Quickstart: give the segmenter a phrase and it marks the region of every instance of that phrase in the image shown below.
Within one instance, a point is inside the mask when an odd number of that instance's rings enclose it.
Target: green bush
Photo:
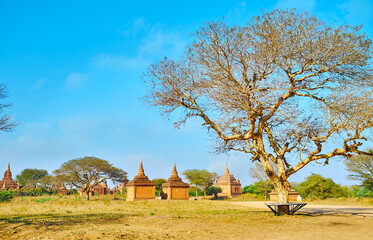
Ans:
[[[51,201],[53,199],[50,197],[46,198],[40,198],[36,200],[35,201],[39,203],[44,203],[48,201]]]
[[[352,196],[355,197],[359,198],[368,197],[373,197],[373,191],[365,187],[359,187],[355,186],[352,190]]]
[[[329,179],[325,178],[320,175],[316,174],[312,174],[311,176],[307,177],[305,181],[296,186],[296,189],[302,197],[313,199],[339,198],[340,197],[348,197],[348,188],[335,183],[332,179],[328,178]]]
[[[12,200],[14,196],[13,192],[5,191],[0,191],[0,202],[7,202],[11,200],[11,198]]]
[[[189,192],[189,196],[196,196],[196,191],[194,191],[190,190]],[[204,196],[204,192],[202,191],[198,191],[198,196]]]
[[[214,195],[214,199],[215,198],[219,197],[217,195],[222,192],[222,189],[220,187],[214,186],[209,186],[206,190],[207,195]]]
[[[245,186],[242,190],[242,192],[243,194],[248,193],[255,194],[259,196],[269,197],[268,196],[268,195],[274,188],[273,184],[269,182],[265,182],[259,181],[260,182],[255,182],[254,184],[247,186]],[[264,195],[268,194],[267,195],[267,196]]]

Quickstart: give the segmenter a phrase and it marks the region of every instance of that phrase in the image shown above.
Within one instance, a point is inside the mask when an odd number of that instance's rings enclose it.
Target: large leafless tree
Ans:
[[[14,128],[17,124],[13,121],[11,119],[11,115],[10,115],[6,113],[6,109],[10,107],[11,105],[4,100],[8,97],[8,93],[6,89],[6,85],[2,83],[0,83],[0,129],[1,131],[10,132],[14,130]]]
[[[279,203],[288,203],[287,182],[289,177],[310,163],[322,161],[327,164],[331,158],[361,154],[373,154],[360,150],[370,132],[373,125],[372,72],[372,43],[368,36],[361,32],[361,27],[339,26],[330,25],[306,13],[293,10],[276,10],[254,18],[245,26],[229,26],[222,22],[209,22],[193,35],[193,41],[188,45],[184,55],[178,60],[165,59],[149,67],[143,76],[149,92],[145,98],[148,103],[161,109],[162,113],[167,115],[175,111],[183,116],[177,124],[183,124],[187,119],[197,117],[202,119],[203,123],[221,142],[218,147],[221,151],[235,150],[250,154],[253,161],[259,161],[279,194]],[[276,164],[276,169],[272,168],[270,162]]]

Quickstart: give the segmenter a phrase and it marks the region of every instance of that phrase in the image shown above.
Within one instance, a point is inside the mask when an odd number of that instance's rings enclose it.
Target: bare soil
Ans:
[[[283,216],[277,217],[261,202],[241,202],[204,200],[176,201],[157,200],[133,202],[127,202],[120,200],[112,200],[113,196],[103,197],[96,197],[89,201],[73,196],[68,197],[54,197],[50,200],[43,202],[37,202],[35,197],[18,198],[8,203],[0,203],[0,239],[147,239],[275,239],[283,240],[288,239],[336,239],[340,240],[349,239],[373,239],[373,208],[358,206],[319,206],[310,204],[293,216]]]

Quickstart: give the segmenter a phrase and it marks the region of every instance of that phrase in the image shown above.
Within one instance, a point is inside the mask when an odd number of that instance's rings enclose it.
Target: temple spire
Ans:
[[[230,174],[228,169],[228,165],[226,161],[226,168],[224,174],[224,175],[228,175],[229,177]]]
[[[8,163],[7,171],[8,169],[10,172],[10,163]]]
[[[140,165],[137,176],[145,176],[143,167],[142,160],[140,160]]]
[[[178,174],[176,168],[176,164],[174,161],[174,165],[173,170],[171,176],[172,177],[178,177]]]

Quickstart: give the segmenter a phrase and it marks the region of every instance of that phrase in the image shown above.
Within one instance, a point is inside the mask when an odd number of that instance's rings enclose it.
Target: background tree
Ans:
[[[185,170],[182,174],[184,175],[191,185],[193,185],[197,188],[196,192],[196,196],[198,196],[198,188],[202,189],[204,192],[205,197],[206,195],[206,190],[208,186],[212,185],[216,178],[217,178],[217,174],[209,172],[206,170],[190,169],[192,170]]]
[[[74,159],[69,161],[62,164],[61,167],[53,172],[58,179],[62,180],[63,183],[67,183],[80,189],[86,193],[86,199],[89,200],[89,194],[93,189],[93,187],[103,182],[107,179],[111,179],[113,183],[118,182],[122,182],[127,179],[126,172],[118,168],[112,166],[108,161],[93,157],[84,157],[82,158]]]
[[[165,59],[150,66],[144,74],[144,79],[148,89],[148,93],[144,100],[149,104],[160,108],[163,115],[168,115],[175,111],[182,116],[180,121],[176,122],[176,127],[184,124],[189,118],[200,118],[202,123],[219,142],[217,149],[222,152],[234,150],[249,154],[252,161],[260,161],[264,170],[270,179],[279,195],[279,203],[288,203],[287,179],[311,162],[319,163],[322,158],[327,165],[331,158],[367,153],[359,149],[367,141],[368,129],[373,128],[372,63],[372,41],[356,27],[345,25],[338,27],[323,22],[305,12],[298,13],[294,10],[276,10],[254,18],[245,26],[229,26],[222,22],[210,22],[206,24],[195,33],[183,56],[178,60]],[[272,168],[270,161],[276,165],[277,169]]]
[[[270,179],[266,173],[265,172],[260,162],[255,162],[253,166],[251,168],[250,166],[249,174],[251,177],[252,178],[257,180],[258,181],[254,184],[256,187],[256,193],[262,192],[259,188],[261,189],[262,188],[258,186],[263,186],[263,192],[265,199],[266,200],[267,200],[268,194],[269,191],[273,189],[273,184],[272,184]],[[273,169],[276,169],[276,166],[272,163],[270,162],[271,165]]]
[[[24,169],[20,174],[16,176],[16,181],[18,181],[21,186],[26,186],[30,187],[35,188],[40,184],[40,179],[48,175],[48,174],[47,170],[41,169]]]
[[[221,193],[222,191],[222,189],[220,187],[216,186],[209,186],[206,190],[207,194],[210,195],[214,195],[214,198],[217,199],[218,197],[218,193]]]
[[[0,129],[1,131],[10,132],[14,130],[14,128],[18,125],[13,121],[11,119],[11,115],[5,113],[5,109],[9,108],[12,105],[4,101],[8,97],[8,93],[6,89],[6,85],[2,83],[0,85]]]
[[[58,179],[54,176],[50,175],[47,175],[43,177],[38,181],[40,182],[40,186],[47,192],[51,195],[53,192],[57,191],[59,187],[59,183]]]
[[[274,187],[269,181],[269,183],[260,181],[258,181],[248,186],[246,186],[242,189],[242,193],[250,193],[262,196],[264,196],[265,200],[267,200],[267,197],[270,191],[271,191],[275,188]]]
[[[347,158],[346,158],[344,162],[346,166],[348,171],[353,172],[351,173],[353,174],[349,175],[349,178],[354,180],[358,180],[362,182],[362,186],[368,189],[369,190],[373,190],[373,158],[372,156],[364,155],[355,155],[355,156]],[[367,151],[373,154],[373,149],[371,149]]]
[[[160,193],[162,184],[166,182],[166,179],[160,178],[155,179],[151,180],[156,184],[156,189],[158,192],[160,197]]]
[[[346,197],[348,196],[348,192],[347,188],[345,188],[337,184],[330,178],[325,178],[320,175],[316,174],[312,174],[312,175],[306,178],[305,181],[297,185],[296,189],[302,197],[307,197],[313,199],[322,199],[331,198]]]

